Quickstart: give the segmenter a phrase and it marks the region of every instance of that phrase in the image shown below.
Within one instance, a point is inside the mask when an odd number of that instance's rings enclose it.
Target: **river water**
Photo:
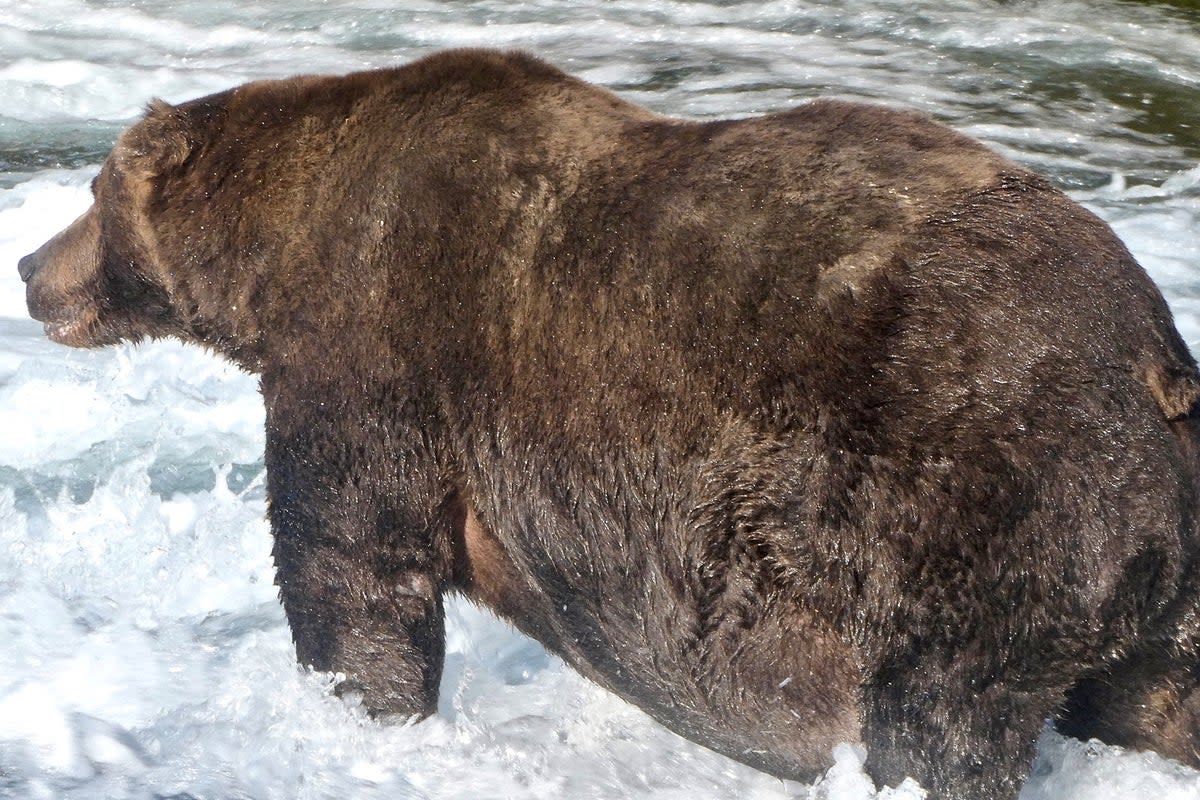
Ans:
[[[389,66],[452,45],[524,48],[663,113],[705,118],[759,114],[827,94],[923,110],[1045,174],[1113,225],[1165,292],[1186,341],[1200,350],[1200,6],[1196,2],[867,0],[855,3],[629,0],[432,2],[232,0],[0,0],[0,630],[0,798],[96,798],[794,798],[914,800],[922,794],[913,784],[877,792],[860,769],[861,753],[841,747],[835,768],[814,787],[777,781],[683,741],[574,673],[527,639],[467,603],[450,604],[446,673],[439,716],[414,727],[381,727],[330,694],[325,677],[298,672],[274,589],[262,485],[262,409],[254,380],[198,351],[168,342],[85,353],[51,346],[26,316],[14,262],[88,206],[87,184],[120,130],[155,96],[176,102],[256,78]],[[1199,799],[1200,775],[1155,756],[1067,740],[1047,731],[1024,800]]]

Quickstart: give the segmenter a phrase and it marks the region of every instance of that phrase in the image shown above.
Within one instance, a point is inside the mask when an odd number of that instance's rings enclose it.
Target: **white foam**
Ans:
[[[1172,174],[1160,185],[1129,185],[1124,176],[1116,174],[1110,183],[1095,190],[1075,192],[1071,195],[1108,222],[1159,286],[1170,305],[1181,334],[1194,353],[1200,353],[1200,293],[1196,292],[1200,263],[1200,166]]]

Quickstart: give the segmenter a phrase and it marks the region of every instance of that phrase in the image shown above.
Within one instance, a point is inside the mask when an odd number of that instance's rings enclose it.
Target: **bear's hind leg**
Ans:
[[[1156,658],[1141,658],[1127,661],[1100,674],[1084,678],[1071,690],[1056,726],[1061,733],[1080,739],[1097,739],[1108,744],[1139,750],[1150,750],[1200,770],[1200,660],[1190,665],[1172,661],[1163,655]]]
[[[865,690],[868,707],[864,738],[868,753],[866,769],[878,786],[895,786],[907,776],[916,779],[929,793],[929,800],[1015,800],[1028,775],[1044,723],[1061,700],[1061,692],[1055,688],[1041,688],[1031,691],[1017,690],[997,681],[983,686],[966,676],[923,665],[912,665],[900,673],[882,674]]]
[[[1137,619],[1136,628],[1142,638],[1120,660],[1084,675],[1070,690],[1056,722],[1059,732],[1076,738],[1091,739],[1136,750],[1150,750],[1200,770],[1200,570],[1195,563],[1200,555],[1200,527],[1195,514],[1200,501],[1200,413],[1168,422],[1176,447],[1176,459],[1162,461],[1154,472],[1159,494],[1166,504],[1158,532],[1164,555],[1134,563],[1144,569],[1140,588],[1116,593],[1126,598],[1149,595],[1152,586],[1173,587],[1174,597],[1164,606],[1154,603],[1145,606],[1158,615],[1152,620]],[[1155,528],[1139,527],[1145,537],[1153,536]],[[1181,568],[1180,578],[1173,578],[1169,568]],[[1158,397],[1166,390],[1157,385],[1154,394]],[[1186,385],[1182,388],[1194,393],[1194,386]],[[1194,401],[1194,394],[1187,394],[1187,403]]]

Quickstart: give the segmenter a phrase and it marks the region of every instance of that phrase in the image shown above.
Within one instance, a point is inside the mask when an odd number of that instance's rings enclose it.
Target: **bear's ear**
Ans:
[[[119,140],[117,150],[122,166],[127,172],[147,177],[159,177],[171,172],[184,164],[201,143],[205,126],[199,125],[188,108],[173,106],[159,99],[154,99],[148,104],[143,119],[127,131]]]
[[[160,174],[183,164],[191,153],[196,143],[189,137],[188,118],[180,110],[160,99],[156,98],[148,103],[143,123],[153,144],[150,155],[156,172]]]

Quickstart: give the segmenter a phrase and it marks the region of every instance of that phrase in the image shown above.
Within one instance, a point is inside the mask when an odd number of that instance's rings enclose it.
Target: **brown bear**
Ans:
[[[914,776],[937,798],[1014,799],[1047,718],[1064,731],[1200,763],[1200,595],[1197,370],[1158,291],[1107,226],[1030,172],[918,114],[824,100],[750,120],[699,122],[658,116],[524,54],[454,50],[390,70],[253,83],[173,107],[158,101],[120,140],[94,182],[94,208],[20,264],[30,311],[56,342],[85,347],[165,335],[199,343],[262,375],[270,512],[281,597],[302,663],[343,674],[373,714],[408,716],[433,712],[443,657],[443,596],[456,590],[493,609],[582,672],[690,739],[782,777],[814,780],[842,740],[866,745],[868,773],[883,784]]]

